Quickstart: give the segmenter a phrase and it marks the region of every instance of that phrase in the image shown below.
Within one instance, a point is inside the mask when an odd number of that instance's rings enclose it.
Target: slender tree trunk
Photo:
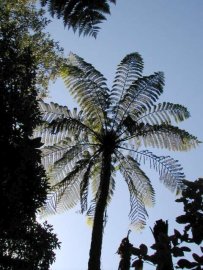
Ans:
[[[100,263],[102,244],[103,235],[104,221],[104,216],[107,203],[111,173],[111,152],[107,150],[104,150],[102,160],[102,165],[100,179],[99,194],[95,211],[94,221],[92,233],[91,245],[90,249],[88,266],[88,270],[100,270]]]
[[[133,246],[132,245],[129,241],[128,237],[127,237],[123,239],[118,249],[117,253],[120,255],[121,259],[119,263],[119,265],[118,270],[129,270],[131,265],[131,260],[132,250]]]
[[[156,223],[152,232],[155,239],[155,243],[157,244],[156,259],[157,257],[157,266],[156,270],[174,270],[172,258],[171,251],[170,243],[168,239],[168,224],[167,220],[166,222],[162,220],[157,220]]]

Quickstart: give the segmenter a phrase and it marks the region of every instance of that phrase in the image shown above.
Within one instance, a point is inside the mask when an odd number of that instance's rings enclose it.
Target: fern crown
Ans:
[[[196,137],[172,124],[186,120],[190,115],[184,106],[168,102],[156,103],[163,92],[164,76],[163,72],[156,72],[149,76],[143,76],[143,60],[139,53],[132,53],[123,58],[117,68],[111,91],[107,86],[105,77],[91,65],[75,54],[70,54],[66,65],[62,67],[61,74],[66,86],[80,107],[80,112],[76,108],[71,112],[68,108],[54,103],[47,104],[43,101],[39,102],[44,124],[36,130],[35,136],[41,136],[44,144],[42,148],[42,161],[47,171],[50,180],[51,188],[47,203],[44,207],[44,213],[49,214],[68,209],[74,206],[80,201],[82,212],[86,211],[91,221],[93,216],[99,192],[102,153],[108,152],[112,155],[111,174],[111,180],[107,205],[111,199],[115,186],[115,174],[119,169],[128,186],[130,197],[130,216],[132,226],[143,227],[147,213],[145,207],[154,204],[154,191],[150,179],[140,167],[141,163],[147,163],[159,173],[161,181],[170,189],[177,192],[182,188],[182,181],[184,177],[180,163],[168,156],[158,156],[152,153],[151,148],[162,148],[175,151],[186,151],[197,146],[199,142]],[[92,193],[92,199],[88,208],[89,201],[88,196],[91,187]]]

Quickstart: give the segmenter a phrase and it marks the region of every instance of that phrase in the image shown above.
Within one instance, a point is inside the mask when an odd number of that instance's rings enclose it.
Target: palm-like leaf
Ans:
[[[113,106],[112,111],[115,115],[114,120],[114,124],[117,123],[118,118],[119,114],[122,109],[122,102],[123,98],[126,94],[126,90],[131,86],[134,81],[140,77],[141,77],[143,68],[143,60],[139,53],[133,53],[124,57],[121,62],[118,66],[115,77],[111,92],[111,103]]]
[[[124,140],[133,138],[141,144],[142,144],[146,147],[163,148],[170,150],[177,151],[186,151],[196,147],[199,142],[196,137],[192,135],[187,132],[176,127],[170,125],[164,124],[159,125],[139,124],[131,119],[129,121],[125,121],[124,124],[126,126],[126,130],[131,135],[123,139]]]
[[[139,53],[133,53],[128,55],[122,59],[121,63],[118,66],[115,77],[111,92],[111,96],[112,98],[111,102],[117,106],[125,94],[128,88],[137,78],[141,77],[143,68],[143,60]]]
[[[162,72],[158,72],[150,76],[144,76],[140,78],[139,78],[130,85],[124,96],[121,101],[119,113],[118,112],[119,118],[119,127],[123,125],[122,124],[124,120],[132,111],[137,110],[135,111],[140,111],[141,109],[151,107],[158,99],[160,95],[163,91],[164,80],[164,76]]]
[[[131,156],[130,155],[124,156],[120,153],[119,152],[120,159],[119,157],[120,161],[119,166],[121,171],[124,176],[125,179],[132,181],[136,191],[136,196],[140,198],[140,199],[144,204],[148,206],[152,206],[154,202],[154,192],[153,188],[149,179],[140,167],[140,164]]]
[[[157,104],[159,105],[154,105],[148,108],[144,107],[141,109],[137,111],[135,110],[131,113],[131,117],[136,121],[139,123],[141,122],[145,124],[157,125],[162,124],[170,124],[174,121],[177,123],[183,121],[189,117],[190,115],[187,109],[183,106],[178,104],[173,104],[168,102],[165,102],[161,103]]]
[[[186,151],[196,147],[197,146],[199,142],[196,137],[190,134],[184,130],[182,130],[177,127],[161,124],[163,125],[157,126],[158,125],[150,126],[145,126],[139,137],[143,139],[143,143],[145,147],[150,147],[163,148],[175,151]]]
[[[80,160],[80,161],[70,172],[66,174],[65,179],[63,176],[63,180],[58,182],[52,186],[52,191],[48,196],[47,202],[43,209],[42,208],[43,214],[43,215],[50,214],[57,212],[61,212],[71,208],[75,206],[78,202],[80,199],[80,181],[78,181],[84,173],[84,171],[88,163],[88,159],[83,159],[85,160]]]
[[[68,58],[66,66],[61,69],[62,75],[66,85],[80,106],[82,111],[75,109],[71,112],[65,107],[53,103],[49,105],[40,100],[39,105],[44,123],[36,131],[34,136],[41,136],[44,144],[42,148],[42,159],[49,176],[51,188],[44,211],[49,214],[58,211],[62,211],[76,205],[80,200],[82,213],[86,211],[90,221],[93,220],[93,234],[91,248],[91,253],[97,244],[101,246],[103,226],[106,219],[107,207],[113,195],[115,187],[115,171],[119,168],[128,186],[130,197],[130,212],[131,226],[143,228],[147,214],[145,206],[154,204],[154,191],[149,178],[140,167],[141,163],[147,163],[159,173],[161,182],[173,191],[179,192],[182,188],[183,173],[182,168],[177,161],[170,157],[158,156],[147,150],[143,150],[143,147],[153,147],[179,151],[186,151],[197,146],[199,142],[196,137],[172,125],[188,118],[190,114],[185,107],[178,104],[167,103],[155,104],[163,91],[164,79],[163,73],[157,72],[150,76],[142,76],[143,62],[140,54],[134,53],[125,57],[118,67],[112,91],[108,90],[105,77],[92,66],[76,55],[72,54]],[[88,208],[90,186],[92,186],[92,199]],[[92,269],[99,269],[98,266],[92,266]],[[100,236],[98,244],[97,239],[98,232]]]
[[[74,0],[41,0],[42,6],[48,5],[49,12],[52,16],[57,15],[58,18],[63,18],[64,25],[69,27],[67,28],[72,28],[74,32],[78,30],[79,31],[79,35],[83,34],[84,35],[90,35],[96,38],[98,32],[100,28],[98,25],[106,19],[106,14],[110,14],[110,9],[109,2],[116,4],[116,0],[98,0],[94,1]]]
[[[108,90],[105,77],[91,65],[75,54],[70,54],[66,65],[61,70],[64,81],[83,111],[75,109],[71,113],[68,108],[54,103],[47,104],[42,101],[38,101],[44,123],[36,132],[34,136],[41,136],[45,145],[42,149],[42,161],[48,171],[54,191],[58,194],[65,194],[66,184],[70,182],[62,179],[73,179],[74,175],[80,178],[78,185],[82,212],[87,209],[89,182],[93,184],[93,206],[97,201],[100,183],[101,158],[94,156],[103,152],[107,144],[113,144],[112,153],[130,189],[130,197],[132,202],[131,213],[138,207],[145,213],[144,205],[153,204],[154,191],[148,178],[139,167],[139,162],[149,160],[155,169],[159,171],[161,180],[173,190],[180,188],[183,177],[182,168],[170,157],[159,157],[147,151],[138,151],[139,146],[162,148],[171,150],[184,151],[196,147],[199,142],[196,137],[177,127],[172,126],[173,121],[177,122],[185,120],[190,116],[186,108],[178,104],[164,103],[156,105],[155,103],[163,91],[164,78],[163,73],[157,72],[150,76],[142,76],[143,60],[137,52],[128,55],[122,60],[117,69],[112,91]],[[88,156],[90,160],[83,169],[79,171],[78,164]],[[109,194],[113,194],[114,183],[113,178],[109,187]],[[123,155],[121,150],[129,150],[130,156]],[[92,205],[88,212],[91,216],[95,209]],[[131,215],[134,223],[139,215]],[[125,145],[129,140],[134,143]],[[57,203],[59,200],[54,199]]]
[[[145,225],[145,217],[147,212],[146,211],[145,206],[152,206],[154,203],[154,191],[149,179],[143,171],[141,170],[140,165],[137,161],[130,156],[124,156],[120,153],[116,153],[119,157],[120,162],[119,164],[120,170],[125,179],[127,183],[130,194],[130,204],[131,208],[130,211],[129,216],[131,220],[131,224],[137,228],[141,227]]]
[[[182,186],[182,182],[184,179],[184,173],[182,172],[182,168],[180,164],[179,164],[177,160],[175,160],[169,156],[158,156],[147,150],[137,151],[135,151],[131,149],[130,151],[133,156],[133,158],[138,161],[137,162],[146,164],[148,162],[151,168],[155,169],[159,174],[160,175],[160,179],[172,192],[176,191],[177,193],[181,190]]]
[[[106,119],[106,115],[108,108],[110,104],[110,98],[109,91],[106,84],[106,80],[101,73],[96,70],[92,65],[87,63],[81,58],[74,54],[70,54],[67,65],[63,67],[62,72],[62,77],[66,85],[70,92],[77,101],[84,113],[88,115],[87,120],[93,122],[95,126],[100,126],[100,128],[103,126]]]

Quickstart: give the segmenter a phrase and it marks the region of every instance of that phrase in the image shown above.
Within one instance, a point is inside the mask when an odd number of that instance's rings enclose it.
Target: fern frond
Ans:
[[[68,141],[69,137],[67,133],[67,130],[63,130],[62,132],[55,134],[54,134],[52,129],[50,127],[49,129],[49,124],[42,124],[41,126],[37,127],[33,133],[33,136],[34,138],[41,137],[41,141],[44,145],[44,147],[48,146],[52,146],[56,144],[58,144],[62,141],[67,139]]]
[[[93,181],[93,191],[94,199],[91,201],[90,206],[86,214],[87,218],[87,221],[89,225],[92,225],[93,223],[95,212],[99,192],[99,182],[97,181]],[[111,176],[110,182],[108,195],[107,199],[107,203],[106,208],[110,203],[114,193],[115,187],[115,180],[113,176]],[[107,220],[107,213],[105,212],[104,220],[104,224],[106,224]]]
[[[99,189],[100,183],[101,167],[101,163],[102,161],[100,156],[96,161],[95,164],[93,171],[92,169],[91,177],[91,181],[92,193],[95,198],[98,196]],[[107,203],[109,204],[111,200],[114,193],[115,187],[115,179],[114,181],[115,173],[115,168],[112,163],[111,168],[111,177],[109,187],[109,191],[107,199]]]
[[[131,226],[134,228],[141,229],[145,226],[145,222],[147,214],[145,207],[145,205],[149,205],[154,204],[154,191],[148,178],[139,166],[139,165],[131,156],[124,157],[121,152],[117,152],[118,157],[119,161],[120,170],[128,186],[129,191],[130,195],[130,206],[131,206],[130,210],[129,217],[131,221]]]
[[[109,106],[109,91],[106,84],[106,80],[101,73],[96,70],[92,65],[87,63],[81,58],[75,54],[71,54],[68,59],[68,65],[64,66],[62,70],[61,75],[64,80],[65,84],[70,91],[70,92],[77,101],[81,108],[84,112],[88,118],[95,122],[95,125],[103,125],[105,120],[106,112]]]
[[[80,198],[80,183],[82,179],[83,173],[84,175],[84,170],[87,166],[89,162],[89,159],[84,159],[79,162],[78,162],[75,167],[71,170],[65,178],[61,181],[52,186],[50,191],[48,195],[47,201],[42,210],[42,215],[46,215],[53,214],[57,212],[62,212],[73,207],[79,202]]]
[[[148,217],[148,214],[146,210],[145,205],[139,197],[137,196],[135,187],[132,181],[125,181],[127,182],[130,195],[130,210],[129,217],[131,221],[130,227],[133,229],[137,230],[141,230],[145,227],[146,223],[146,217]]]
[[[187,151],[191,149],[196,147],[200,143],[196,137],[190,134],[184,130],[182,130],[177,127],[176,127],[169,125],[161,124],[163,125],[145,125],[138,136],[139,137],[139,141],[142,141],[145,147],[150,147],[163,148],[174,151]]]
[[[90,147],[87,145],[76,145],[72,147],[66,152],[64,154],[59,160],[55,161],[55,162],[52,166],[48,167],[47,171],[49,178],[54,180],[54,182],[58,182],[63,181],[63,180],[66,176],[77,164],[79,162],[85,158],[83,157],[87,157],[86,153],[90,153],[86,150]],[[52,183],[53,185],[53,180]]]
[[[159,125],[164,123],[167,124],[171,124],[173,119],[176,123],[177,123],[185,120],[190,117],[190,113],[188,112],[187,108],[183,106],[178,104],[173,104],[168,102],[164,102],[147,108],[144,108],[138,112],[135,109],[131,114],[132,118],[139,123],[149,124],[154,125]]]
[[[119,164],[120,170],[126,180],[132,181],[132,182],[136,190],[136,196],[138,196],[143,203],[148,206],[153,206],[154,204],[154,195],[155,193],[150,181],[146,174],[143,171],[140,167],[140,164],[131,156],[130,155],[124,156],[121,152],[117,151],[117,154],[119,158]]]
[[[93,24],[93,20],[90,21],[89,12],[89,11],[87,8],[83,13],[83,18],[81,18],[80,23],[78,24],[79,28],[78,29],[79,37],[82,33],[85,37],[86,35],[90,35],[92,36],[96,39],[98,33],[100,29],[100,27],[94,23]],[[105,17],[103,14],[99,13],[96,11],[92,10],[91,13],[92,18],[97,18],[97,23],[97,24],[107,19]],[[76,26],[74,30],[77,30],[77,28]],[[96,21],[96,20],[94,20],[95,23]],[[86,17],[85,15],[86,12]]]
[[[52,165],[63,156],[66,151],[71,147],[71,144],[69,140],[68,139],[64,139],[58,143],[52,145],[42,147],[41,151],[42,163],[42,165],[46,168],[44,169],[48,169],[49,166]]]
[[[54,120],[53,122],[49,124],[49,129],[52,135],[60,136],[62,139],[62,137],[71,136],[69,137],[73,140],[82,140],[86,141],[87,139],[88,134],[90,134],[94,136],[95,137],[99,136],[98,135],[94,130],[79,120],[74,118],[70,118],[68,119]]]
[[[129,151],[132,153],[133,157],[139,163],[143,162],[142,163],[146,164],[148,162],[151,168],[155,169],[159,174],[160,178],[160,181],[168,188],[173,192],[176,191],[177,193],[181,190],[183,186],[182,181],[184,180],[185,176],[183,172],[182,173],[183,168],[182,167],[177,160],[174,159],[169,156],[158,156],[147,150],[140,151],[136,151],[131,149],[123,148],[124,149]]]
[[[99,157],[97,161],[96,160],[95,165],[91,173],[91,190],[93,197],[96,197],[96,195],[98,191],[100,181],[101,167],[101,157]]]
[[[48,104],[40,100],[39,104],[42,115],[42,120],[44,123],[36,129],[33,136],[42,138],[42,142],[46,145],[53,145],[68,137],[72,136],[71,139],[78,138],[86,140],[87,134],[91,133],[93,135],[97,136],[96,132],[84,123],[84,119],[85,117],[82,111],[77,112],[77,108],[74,108],[72,112],[65,106],[61,106],[55,103]]]
[[[81,209],[81,213],[85,213],[83,212],[87,210],[87,203],[88,193],[89,181],[91,170],[92,166],[93,168],[94,163],[92,162],[90,162],[87,168],[87,169],[84,174],[83,179],[80,184],[80,199]]]
[[[120,141],[126,141],[134,138],[135,145],[142,144],[146,147],[150,147],[163,148],[174,151],[187,151],[193,148],[197,147],[200,142],[196,137],[183,130],[171,125],[165,124],[157,125],[153,125],[145,124],[141,123],[139,124],[130,117],[127,117],[123,123],[125,127],[125,133],[129,132],[130,136],[123,137]]]
[[[46,103],[42,100],[39,100],[38,103],[40,111],[42,114],[42,121],[49,123],[50,123],[54,120],[64,118],[70,118],[71,114],[69,109],[65,106],[58,105],[57,103],[51,102],[50,104]]]
[[[116,107],[119,106],[119,102],[123,97],[126,91],[129,87],[135,80],[141,76],[143,68],[143,60],[139,53],[134,53],[128,54],[128,55],[124,57],[118,66],[115,77],[111,92],[112,104],[116,104]]]
[[[121,126],[125,118],[134,110],[139,112],[139,111],[152,106],[157,100],[162,93],[163,92],[164,78],[164,74],[161,72],[157,72],[152,75],[148,76],[144,76],[138,79],[132,83],[130,87],[126,90],[126,93],[120,103],[119,109],[118,111],[119,127]]]
[[[41,0],[42,6],[48,5],[48,10],[53,18],[55,14],[59,18],[63,17],[64,26],[67,26],[68,28],[72,28],[74,32],[79,31],[79,34],[88,35],[93,36],[95,39],[100,28],[98,25],[106,19],[105,15],[110,13],[110,7],[108,1],[115,4],[115,0],[90,1],[76,0],[62,0],[58,1],[52,0]]]
[[[86,214],[87,222],[88,225],[91,226],[93,225],[95,212],[96,204],[96,200],[95,198],[90,202],[90,206]]]
[[[100,150],[99,150],[95,152],[95,153],[91,158],[87,168],[83,176],[83,178],[80,185],[80,197],[81,209],[81,213],[82,213],[87,210],[87,203],[88,191],[89,183],[91,179],[92,171],[94,171],[94,169],[97,163],[98,158],[100,154]]]

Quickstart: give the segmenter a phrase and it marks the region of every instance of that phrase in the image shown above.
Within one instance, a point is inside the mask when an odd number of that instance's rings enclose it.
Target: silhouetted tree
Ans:
[[[186,252],[192,252],[191,247],[194,248],[194,244],[200,245],[203,240],[203,196],[202,198],[203,190],[203,179],[200,178],[193,182],[184,180],[185,187],[183,190],[181,198],[176,200],[178,202],[182,202],[184,205],[184,214],[177,217],[176,221],[181,224],[184,224],[184,228],[182,233],[175,229],[174,230],[174,234],[170,236],[168,234],[168,221],[164,222],[163,220],[158,220],[154,226],[152,231],[155,241],[151,248],[156,251],[151,255],[148,254],[148,247],[142,243],[139,248],[134,247],[129,241],[127,237],[123,239],[117,253],[120,255],[121,259],[119,266],[119,270],[130,270],[131,256],[135,256],[138,258],[133,262],[132,266],[136,270],[143,270],[143,261],[149,262],[157,266],[156,270],[174,270],[173,262],[173,258],[184,257]],[[176,268],[197,270],[201,270],[203,266],[203,256],[193,253],[192,253],[191,260],[184,258],[177,260]],[[123,257],[127,261],[123,264]],[[200,247],[202,253],[203,251],[203,247]],[[186,243],[186,247],[182,245]]]
[[[38,210],[44,203],[47,195],[48,185],[47,179],[43,168],[40,164],[41,158],[39,147],[41,146],[40,139],[31,139],[34,128],[41,123],[41,118],[37,98],[39,88],[36,87],[38,66],[39,63],[35,56],[35,52],[28,42],[26,47],[26,35],[27,31],[23,32],[23,25],[27,30],[27,25],[22,24],[13,17],[8,5],[1,5],[0,42],[0,144],[1,151],[0,156],[1,163],[0,168],[0,209],[1,213],[0,222],[0,269],[18,270],[29,270],[33,269],[48,270],[55,257],[53,250],[60,245],[51,227],[47,224],[41,225],[36,222],[36,215]]]
[[[5,270],[48,270],[50,266],[55,260],[55,255],[54,250],[59,247],[59,243],[57,238],[53,231],[52,227],[46,223],[41,225],[31,218],[29,221],[25,220],[9,226],[9,230],[5,228],[0,234],[0,269]]]
[[[129,241],[129,234],[130,230],[129,229],[128,236],[123,239],[119,247],[117,252],[120,256],[121,259],[120,260],[118,270],[129,270],[131,265],[132,248],[133,246]]]
[[[37,9],[34,4],[30,3],[31,1],[20,0],[16,1],[10,0],[1,0],[0,9],[0,22],[1,28],[5,27],[9,24],[11,28],[15,29],[18,33],[17,37],[19,45],[22,49],[29,46],[32,50],[33,56],[35,57],[36,71],[36,85],[38,89],[38,95],[42,97],[46,96],[47,92],[48,84],[51,80],[57,77],[59,68],[63,62],[63,50],[58,43],[51,38],[50,34],[45,31],[46,27],[50,22],[44,15],[45,12],[41,9]]]
[[[165,102],[155,105],[163,90],[164,80],[162,71],[149,76],[142,76],[143,61],[139,53],[133,53],[126,56],[119,65],[116,74],[114,83],[111,92],[107,87],[106,80],[101,73],[94,69],[92,65],[87,63],[77,55],[71,54],[68,59],[67,64],[62,69],[62,75],[66,85],[83,111],[78,112],[75,108],[72,113],[68,108],[54,103],[46,104],[42,100],[39,104],[43,115],[44,124],[36,130],[35,137],[40,136],[44,145],[42,151],[43,163],[48,172],[52,191],[44,208],[44,213],[49,214],[66,210],[73,206],[80,200],[82,212],[87,211],[88,216],[94,218],[88,270],[99,270],[102,242],[103,229],[106,221],[106,214],[107,206],[114,192],[115,182],[115,172],[119,169],[127,184],[130,195],[131,210],[129,215],[133,226],[143,227],[145,223],[146,205],[154,205],[154,191],[149,178],[140,167],[140,162],[149,162],[153,168],[159,172],[161,181],[173,191],[181,190],[183,175],[181,166],[171,157],[158,156],[147,150],[140,149],[142,145],[149,147],[165,148],[170,150],[179,151],[189,150],[198,144],[197,138],[184,131],[172,125],[172,121],[177,122],[182,121],[189,117],[187,109],[180,105]],[[91,182],[93,187],[93,199],[88,210],[87,205],[89,186]]]

